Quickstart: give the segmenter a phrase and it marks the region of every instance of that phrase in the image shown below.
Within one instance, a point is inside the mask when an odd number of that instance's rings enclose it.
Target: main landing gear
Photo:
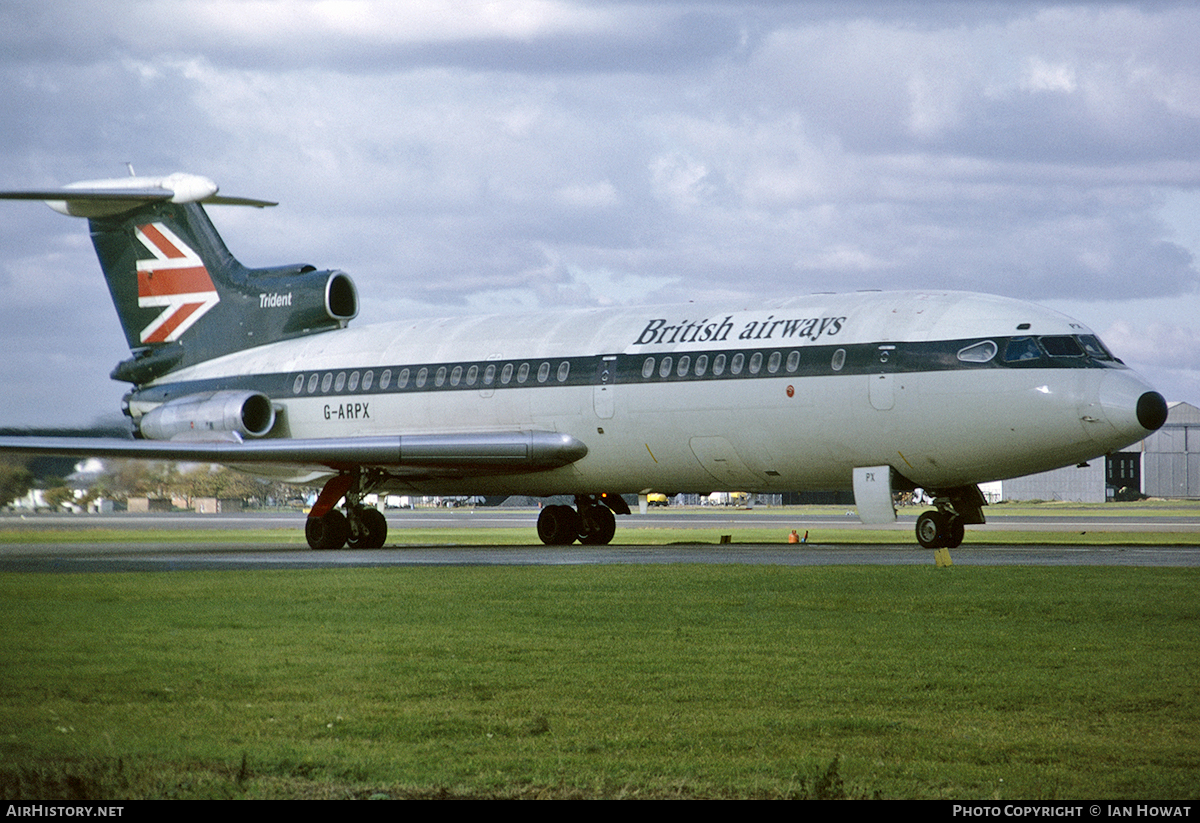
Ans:
[[[365,472],[358,471],[331,478],[326,484],[309,514],[305,530],[307,542],[313,550],[335,550],[347,546],[358,549],[380,549],[386,541],[388,528],[385,516],[378,509],[362,505],[361,500],[365,489],[373,485],[372,478],[364,478]],[[338,510],[335,505],[344,497],[345,514]]]
[[[976,485],[959,487],[936,493],[934,500],[935,510],[925,512],[918,517],[915,529],[917,541],[925,548],[957,548],[964,541],[965,525],[985,523],[982,508],[987,503]]]
[[[382,548],[386,540],[388,528],[385,516],[376,508],[359,505],[346,505],[347,513],[332,509],[320,517],[309,517],[306,523],[306,539],[313,550],[332,550],[347,546],[351,548],[366,549]]]
[[[559,504],[546,506],[539,515],[537,526],[539,540],[548,545],[570,545],[577,540],[583,545],[607,545],[612,539],[616,530],[615,514],[629,514],[630,510],[627,503],[618,495],[602,494],[598,496],[588,495],[576,495],[576,508]]]

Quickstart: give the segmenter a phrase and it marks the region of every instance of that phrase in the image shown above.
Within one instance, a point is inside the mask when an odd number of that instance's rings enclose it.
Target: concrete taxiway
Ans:
[[[536,510],[490,510],[389,512],[389,545],[383,549],[320,552],[269,538],[257,547],[222,539],[222,532],[252,529],[300,530],[302,514],[194,515],[187,514],[79,516],[45,515],[0,518],[0,531],[40,531],[39,542],[0,543],[0,571],[50,573],[364,567],[387,566],[653,564],[703,563],[800,566],[817,565],[933,565],[933,552],[915,545],[910,516],[894,526],[894,544],[787,544],[785,536],[791,528],[862,529],[855,518],[842,515],[803,516],[765,511],[658,513],[623,520],[614,545],[595,547],[550,547],[537,544],[510,546],[409,544],[404,535],[409,528],[527,529],[533,541]],[[1195,545],[1150,546],[1140,545],[966,545],[950,552],[955,565],[1007,565],[1200,566],[1200,516],[1140,513],[1129,518],[1092,514],[995,518],[980,531],[1117,531],[1194,533]],[[197,542],[150,542],[54,539],[55,532],[114,530],[210,530],[213,537]],[[637,537],[642,528],[708,529],[703,542],[644,546]],[[714,544],[711,535],[714,529],[731,534],[736,542],[738,528],[779,528],[780,542]]]
[[[276,569],[306,569],[402,566],[733,564],[797,566],[830,565],[934,565],[933,551],[914,547],[870,545],[807,546],[793,547],[761,544],[686,546],[545,547],[541,546],[487,547],[413,547],[367,551],[348,550],[317,552],[281,546],[252,549],[220,544],[193,544],[185,547],[149,544],[98,547],[75,544],[54,544],[0,555],[0,572],[41,572],[60,573]],[[1040,566],[1075,565],[1185,567],[1200,567],[1200,548],[1164,548],[1108,546],[1025,546],[1011,547],[960,548],[952,551],[953,564],[965,566],[1013,565]]]

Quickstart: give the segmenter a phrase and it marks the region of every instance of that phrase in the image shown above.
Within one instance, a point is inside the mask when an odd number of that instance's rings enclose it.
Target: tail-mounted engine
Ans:
[[[250,288],[250,314],[259,313],[259,324],[269,327],[262,332],[286,336],[344,326],[358,314],[358,294],[352,278],[340,270],[320,271],[311,266],[251,270],[247,283]]]
[[[135,349],[133,357],[120,362],[110,375],[113,379],[142,385],[173,370],[203,358],[205,353],[216,354],[343,327],[358,315],[358,291],[350,275],[340,270],[318,270],[309,264],[244,270],[221,284],[221,297],[213,312],[227,321],[193,329],[186,347],[180,340]]]
[[[40,199],[62,214],[87,218],[92,239],[132,355],[116,366],[111,377],[141,386],[174,371],[217,357],[290,338],[343,327],[358,314],[358,294],[351,278],[342,271],[319,271],[310,264],[248,269],[230,253],[201,204],[263,207],[276,205],[270,201],[219,195],[217,184],[205,177],[180,172],[163,177],[132,177],[124,178],[86,181],[46,190],[0,192],[0,199]]]
[[[257,392],[219,391],[187,396],[166,402],[143,415],[139,425],[140,435],[149,440],[219,440],[237,437],[261,438],[272,430],[276,417],[274,408],[268,396]]]

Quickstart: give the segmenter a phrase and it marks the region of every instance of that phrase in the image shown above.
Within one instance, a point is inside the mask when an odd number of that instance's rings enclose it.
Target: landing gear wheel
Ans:
[[[363,507],[358,510],[356,514],[357,523],[350,525],[349,532],[348,545],[352,548],[375,549],[382,548],[386,540],[388,528],[385,516],[375,508]]]
[[[945,546],[948,548],[956,548],[961,545],[965,536],[965,527],[960,517],[951,517],[949,524],[949,530]]]
[[[605,505],[592,505],[584,508],[580,513],[581,528],[579,540],[582,545],[606,545],[611,541],[615,533],[616,523],[614,513]]]
[[[570,506],[562,505],[551,505],[544,508],[538,518],[537,529],[539,538],[545,545],[571,545],[580,534],[580,517]]]
[[[916,523],[916,537],[921,546],[928,548],[939,548],[946,547],[949,536],[949,517],[941,511],[927,511],[919,516]]]
[[[335,509],[318,518],[308,517],[305,529],[307,542],[313,550],[334,550],[339,549],[345,544],[349,534],[349,526],[344,515]]]

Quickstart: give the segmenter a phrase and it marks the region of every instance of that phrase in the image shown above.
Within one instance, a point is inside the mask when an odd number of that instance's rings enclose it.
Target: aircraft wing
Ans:
[[[0,437],[0,452],[212,463],[228,465],[273,465],[341,471],[361,467],[380,467],[397,476],[461,476],[528,473],[563,467],[584,457],[588,447],[570,435],[545,431],[435,434],[308,439],[281,439],[209,441],[169,441],[30,436]]]

